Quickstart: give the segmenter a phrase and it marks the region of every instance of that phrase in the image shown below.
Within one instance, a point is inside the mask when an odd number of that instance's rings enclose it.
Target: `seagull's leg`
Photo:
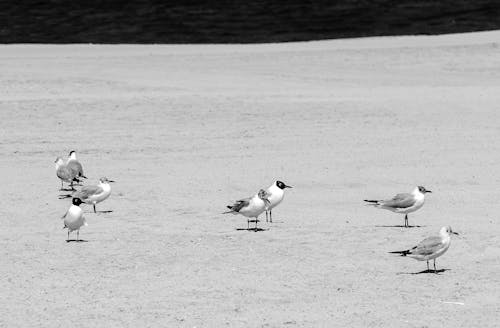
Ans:
[[[272,210],[269,211],[270,215],[270,221],[272,224]]]
[[[405,227],[408,227],[408,214],[405,214]]]
[[[96,213],[96,209],[95,204],[94,202],[93,207],[94,213]]]
[[[434,266],[434,273],[437,273],[436,266],[436,261],[434,258],[434,264],[433,262]]]
[[[68,227],[68,234],[67,241],[69,241],[69,238],[70,232]]]
[[[259,222],[257,217],[255,217],[255,231],[257,231],[257,226],[258,222]]]
[[[266,222],[268,222],[268,211],[267,210],[265,211],[266,215]]]
[[[79,230],[77,230],[77,241],[79,241]]]
[[[249,221],[250,221],[247,217],[247,230],[249,230]]]
[[[429,261],[427,261],[427,271],[430,271],[429,265]]]

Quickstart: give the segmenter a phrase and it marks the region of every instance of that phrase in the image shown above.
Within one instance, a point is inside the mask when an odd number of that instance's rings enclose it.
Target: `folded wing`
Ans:
[[[416,201],[412,194],[404,193],[402,194],[398,194],[395,196],[390,200],[380,201],[380,205],[393,208],[406,208],[410,207],[414,205]]]
[[[104,192],[104,191],[100,186],[92,185],[87,185],[89,186],[85,186],[80,190],[73,195],[73,197],[79,198],[83,201],[94,195],[97,195]]]
[[[410,254],[423,255],[429,255],[433,254],[443,247],[442,239],[440,237],[434,236],[436,237],[430,237],[423,240],[416,246],[412,249],[410,250]]]

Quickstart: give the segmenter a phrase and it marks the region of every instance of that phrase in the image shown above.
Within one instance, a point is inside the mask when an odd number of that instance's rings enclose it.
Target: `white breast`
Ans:
[[[64,220],[65,226],[70,230],[68,231],[78,230],[81,226],[85,224],[85,220],[83,216],[83,212],[82,210],[79,206],[73,205],[72,205],[68,211],[68,212]]]
[[[270,194],[271,194],[268,198],[270,202],[270,204],[267,209],[271,209],[278,205],[283,199],[284,197],[284,190],[278,187],[274,184],[266,190]]]
[[[248,206],[245,207],[240,210],[239,213],[247,217],[256,217],[262,213],[265,209],[265,202],[257,196],[254,196],[250,201]]]
[[[102,187],[102,191],[101,193],[92,195],[87,198],[85,202],[87,203],[94,204],[98,203],[103,201],[109,197],[111,193],[111,187],[109,184],[105,183],[106,184],[100,184],[101,189]]]

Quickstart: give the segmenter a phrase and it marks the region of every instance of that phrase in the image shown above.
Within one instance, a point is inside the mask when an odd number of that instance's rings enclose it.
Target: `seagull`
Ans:
[[[73,196],[81,199],[84,203],[93,205],[94,213],[96,213],[96,204],[102,202],[110,196],[111,192],[111,187],[109,183],[114,181],[109,179],[103,176],[99,181],[99,185],[89,185],[83,186],[80,190],[76,192]]]
[[[239,213],[240,214],[248,218],[255,218],[255,220],[251,220],[247,219],[247,228],[249,229],[249,222],[255,222],[255,230],[257,231],[258,216],[264,211],[269,204],[268,196],[265,190],[261,189],[257,194],[252,197],[247,198],[236,201],[233,205],[226,206],[231,210],[223,213],[224,214],[231,213],[235,215]]]
[[[70,242],[69,236],[71,231],[77,231],[77,242],[79,239],[79,231],[82,226],[87,225],[85,218],[84,218],[82,209],[78,206],[83,202],[78,198],[73,198],[71,207],[68,210],[60,219],[64,219],[64,225],[63,229],[66,228],[68,229],[68,237],[67,242]]]
[[[402,251],[398,251],[390,252],[391,253],[401,254],[401,256],[408,256],[420,261],[427,261],[427,271],[430,271],[429,266],[429,260],[434,259],[434,271],[436,274],[436,266],[435,259],[440,256],[444,254],[448,249],[451,243],[451,234],[459,235],[457,233],[452,231],[451,226],[445,226],[440,229],[439,236],[435,236],[429,237],[423,240],[416,246],[410,249]]]
[[[289,186],[284,183],[280,181],[275,181],[266,191],[269,196],[268,199],[270,203],[268,207],[267,205],[266,212],[266,223],[268,220],[268,213],[269,211],[270,222],[272,222],[272,209],[278,205],[279,204],[280,204],[284,197],[284,189],[287,188],[292,188],[292,186]]]
[[[63,188],[63,181],[69,183],[70,183],[71,190],[75,190],[73,187],[73,182],[80,182],[77,178],[75,173],[65,164],[64,163],[63,159],[59,157],[57,157],[55,161],[56,174],[57,176],[61,181],[61,190],[65,190]]]
[[[81,164],[76,158],[76,151],[72,150],[69,154],[68,159],[66,163],[67,166],[72,170],[76,177],[83,178],[87,179],[87,178],[83,173],[83,168]]]
[[[389,210],[396,213],[405,213],[405,227],[409,227],[408,222],[408,213],[415,212],[423,206],[425,199],[425,193],[431,193],[431,191],[422,186],[418,186],[410,193],[404,193],[398,194],[389,200],[365,200],[363,201],[370,203],[366,205],[371,205],[380,208]]]

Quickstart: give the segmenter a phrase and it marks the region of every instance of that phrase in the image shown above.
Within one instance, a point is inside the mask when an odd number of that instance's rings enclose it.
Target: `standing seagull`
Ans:
[[[268,213],[269,211],[270,222],[272,222],[272,209],[278,205],[279,204],[280,204],[284,197],[284,189],[287,188],[292,188],[292,186],[289,186],[284,183],[280,181],[275,181],[266,191],[269,196],[268,199],[270,203],[269,205],[266,209],[266,223],[268,220]]]
[[[63,181],[69,183],[70,183],[71,190],[75,190],[73,187],[73,182],[81,182],[76,178],[76,174],[65,164],[64,163],[63,159],[59,157],[57,157],[55,163],[56,173],[57,177],[61,180],[61,190],[65,190],[63,188]]]
[[[389,210],[396,213],[405,213],[405,227],[409,227],[408,222],[408,213],[415,212],[423,206],[425,199],[425,193],[430,193],[432,192],[421,186],[417,186],[411,193],[406,193],[398,194],[389,200],[363,200],[369,203],[368,205],[372,205],[376,207]]]
[[[82,209],[78,206],[83,202],[78,198],[73,198],[71,206],[61,219],[64,219],[64,225],[63,229],[66,228],[68,229],[68,237],[67,242],[70,242],[69,236],[71,231],[77,231],[77,237],[76,241],[79,241],[79,231],[82,226],[87,224],[85,218],[84,218]]]
[[[87,185],[82,187],[81,190],[77,191],[73,196],[81,199],[84,203],[93,205],[94,213],[96,213],[96,204],[103,201],[109,197],[111,193],[111,187],[109,183],[115,181],[110,180],[103,176],[99,181],[99,185]]]
[[[445,226],[440,229],[439,236],[435,236],[429,237],[423,240],[416,246],[410,249],[402,251],[398,251],[390,252],[391,253],[401,254],[401,256],[408,256],[420,261],[427,261],[427,271],[430,271],[429,266],[429,260],[434,259],[434,271],[436,274],[436,264],[435,259],[440,256],[444,254],[448,249],[451,243],[451,234],[459,235],[457,233],[452,231],[451,226]]]
[[[262,213],[269,204],[268,196],[265,190],[261,189],[257,194],[252,197],[243,199],[237,201],[232,205],[226,206],[231,210],[223,213],[224,214],[231,213],[235,215],[239,213],[240,214],[248,218],[255,218],[255,220],[251,220],[247,219],[247,228],[249,229],[249,222],[255,222],[255,230],[257,231],[258,216]]]
[[[83,178],[87,179],[83,172],[83,168],[81,164],[76,158],[76,153],[73,149],[69,154],[66,166],[72,170],[76,177]]]

